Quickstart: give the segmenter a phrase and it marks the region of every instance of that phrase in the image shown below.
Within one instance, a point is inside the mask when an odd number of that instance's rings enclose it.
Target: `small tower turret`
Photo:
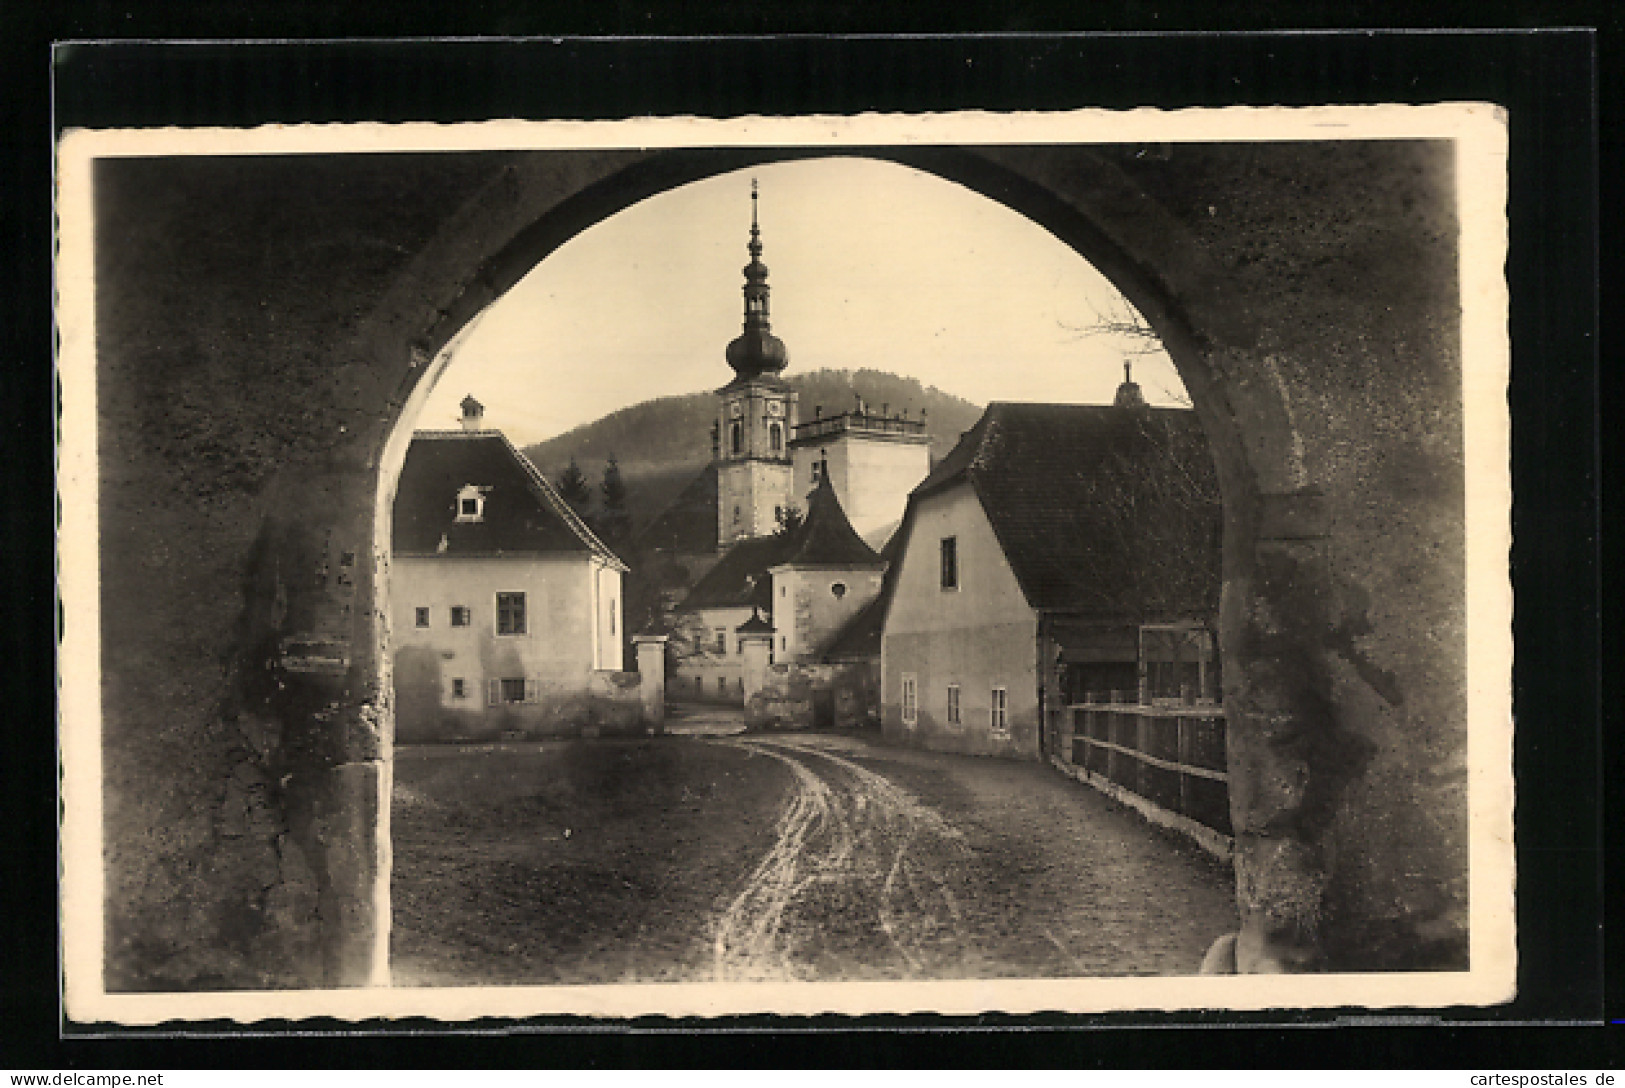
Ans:
[[[1117,389],[1113,405],[1119,408],[1146,408],[1147,404],[1143,396],[1140,386],[1132,380],[1131,371],[1131,361],[1124,361],[1124,379]]]

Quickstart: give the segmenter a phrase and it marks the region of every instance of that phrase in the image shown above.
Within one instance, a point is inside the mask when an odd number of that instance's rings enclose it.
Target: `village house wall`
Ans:
[[[1030,608],[971,487],[961,486],[918,500],[907,546],[903,553],[882,642],[881,674],[882,728],[888,739],[943,751],[1039,759],[1037,677],[1037,614]],[[941,586],[940,541],[954,538],[958,572],[957,586],[947,590]],[[1004,688],[1006,731],[996,731],[991,724],[994,688]],[[918,703],[913,724],[904,721],[904,678],[913,677]],[[958,685],[959,723],[949,721],[949,685]]]
[[[593,556],[536,556],[493,558],[403,557],[393,559],[390,581],[394,630],[398,741],[406,743],[484,737],[511,731],[530,733],[562,732],[581,726],[591,715],[589,691],[594,671],[618,671],[621,665],[620,638],[609,633],[620,628],[621,573]],[[525,634],[498,635],[497,594],[525,593]],[[501,696],[501,680],[524,680],[528,688],[525,701],[511,702]],[[452,625],[452,608],[469,609],[467,626]],[[498,683],[498,703],[492,706],[491,683]],[[427,625],[418,625],[419,609],[427,609]]]
[[[780,568],[773,569],[775,644],[775,661],[789,661],[817,652],[826,640],[879,593],[883,574],[882,570]],[[834,591],[837,586],[843,587],[839,595]]]
[[[751,617],[751,609],[746,606],[695,610],[685,628],[673,636],[671,651],[673,662],[668,686],[673,698],[682,701],[699,701],[737,705],[743,701],[744,665],[740,639],[735,629]],[[718,651],[719,632],[723,643],[723,651]]]

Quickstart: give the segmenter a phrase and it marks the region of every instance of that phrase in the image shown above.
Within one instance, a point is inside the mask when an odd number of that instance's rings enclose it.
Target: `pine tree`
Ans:
[[[620,473],[617,460],[612,453],[605,467],[601,487],[606,512],[624,512],[626,496],[626,489]]]
[[[561,474],[558,481],[558,490],[560,495],[578,514],[584,513],[590,504],[592,499],[591,488],[573,456],[567,467]]]
[[[601,512],[595,527],[607,543],[615,548],[627,543],[631,535],[631,516],[626,507],[627,492],[615,457],[612,453],[604,469],[600,488],[603,501]]]

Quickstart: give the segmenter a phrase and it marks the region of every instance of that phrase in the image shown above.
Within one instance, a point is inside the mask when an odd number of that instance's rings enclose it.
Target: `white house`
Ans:
[[[398,738],[405,742],[558,732],[581,726],[599,713],[593,692],[614,694],[607,677],[622,670],[622,576],[626,568],[500,431],[480,429],[481,407],[471,397],[464,401],[464,430],[416,432],[407,453],[395,500],[390,585]]]
[[[1121,392],[1114,406],[994,403],[911,496],[887,583],[880,637],[882,724],[888,738],[935,749],[1034,758],[1043,756],[1043,715],[1082,691],[1136,688],[1139,625],[1160,622],[1216,623],[1219,587],[1220,504],[1213,464],[1193,411],[1151,407]]]

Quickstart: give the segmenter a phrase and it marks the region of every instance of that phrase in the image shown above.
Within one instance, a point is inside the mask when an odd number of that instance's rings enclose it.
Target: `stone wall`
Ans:
[[[876,720],[878,685],[878,667],[870,663],[776,663],[766,667],[763,685],[747,697],[745,704],[747,724],[754,728],[789,730],[852,729],[867,727]]]

